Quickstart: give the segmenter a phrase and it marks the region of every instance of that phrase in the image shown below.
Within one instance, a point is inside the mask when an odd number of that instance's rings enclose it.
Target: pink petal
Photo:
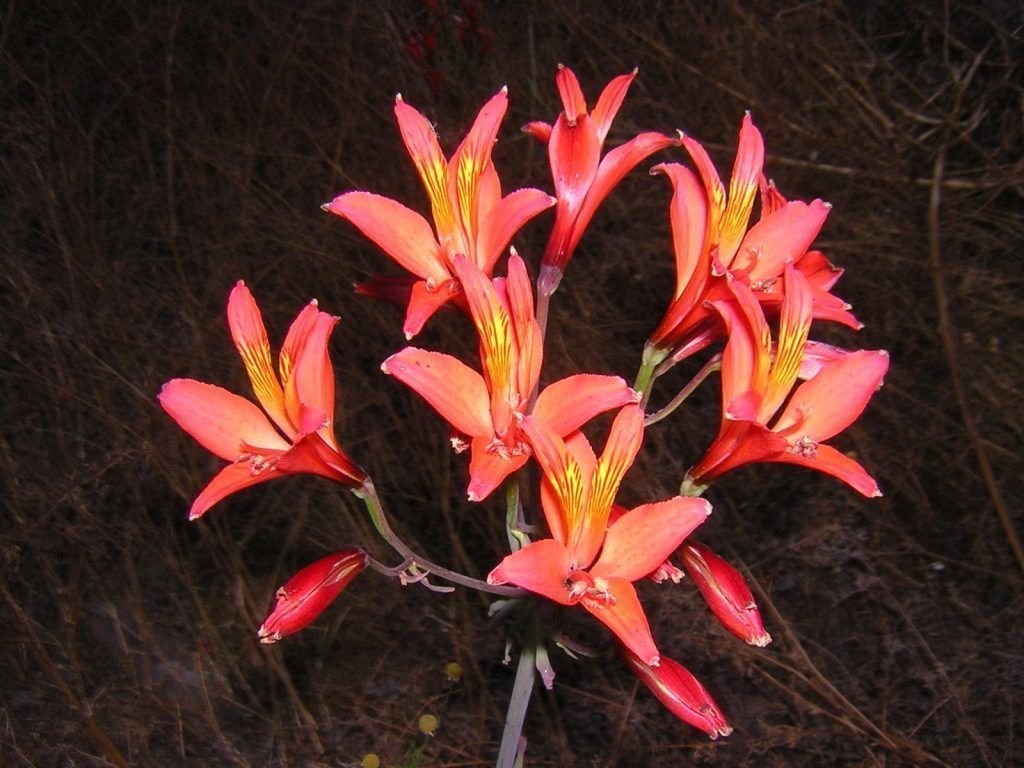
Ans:
[[[343,194],[326,205],[325,209],[352,222],[363,234],[403,267],[420,278],[439,283],[450,277],[446,264],[441,255],[440,248],[430,225],[421,215],[394,200],[367,192],[356,191]]]
[[[544,539],[532,543],[520,550],[505,557],[499,565],[491,571],[487,578],[487,582],[493,585],[512,584],[548,598],[563,605],[570,605],[569,594],[565,584],[569,571],[569,554],[561,543],[552,539]]]
[[[244,451],[243,444],[269,450],[285,450],[290,445],[274,428],[263,412],[253,403],[220,387],[188,379],[173,379],[165,384],[158,397],[161,406],[179,425],[208,450],[222,458],[235,462]]]
[[[639,402],[639,396],[621,377],[592,374],[576,374],[550,384],[539,395],[531,415],[546,424],[548,428],[562,436],[570,434],[599,414],[629,404]]]
[[[482,376],[454,357],[436,352],[407,347],[386,360],[381,367],[384,372],[394,376],[418,393],[445,419],[461,433],[475,437],[492,437],[494,433],[489,408],[489,395]]]
[[[679,546],[711,513],[711,505],[704,499],[678,496],[665,501],[642,505],[629,511],[609,527],[598,561],[591,567],[590,572],[594,577],[613,576],[634,582],[648,575],[661,565]]]

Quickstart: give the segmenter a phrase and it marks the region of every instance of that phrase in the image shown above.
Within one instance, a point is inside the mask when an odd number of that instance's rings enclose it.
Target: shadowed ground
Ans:
[[[512,104],[495,155],[506,188],[550,185],[545,154],[518,126],[557,115],[556,63],[573,66],[592,100],[612,75],[641,70],[609,139],[614,145],[641,130],[683,130],[704,142],[726,174],[743,110],[751,110],[768,143],[767,171],[790,197],[827,199],[834,207],[818,244],[846,273],[837,289],[867,326],[860,334],[825,330],[828,341],[892,351],[890,375],[860,422],[839,441],[877,476],[886,496],[865,501],[832,479],[788,467],[747,468],[724,478],[708,495],[716,508],[702,538],[745,568],[775,641],[767,650],[749,649],[714,625],[692,585],[641,588],[663,651],[683,661],[714,693],[737,732],[716,744],[674,720],[633,678],[602,629],[572,614],[565,629],[597,649],[597,660],[575,662],[555,650],[556,689],[535,699],[526,722],[530,766],[1006,766],[1021,764],[1022,594],[1021,510],[1022,202],[1023,17],[1018,4],[863,3],[741,4],[650,2],[629,11],[589,2],[483,4],[469,50],[458,45],[449,19],[427,72],[405,42],[433,22],[421,3],[233,3],[11,4],[0,23],[0,145],[3,276],[0,292],[0,476],[3,480],[0,613],[7,643],[0,666],[0,763],[7,765],[353,765],[372,750],[388,765],[493,765],[513,670],[502,665],[504,635],[486,624],[486,601],[471,592],[443,596],[366,573],[314,627],[276,647],[260,647],[255,634],[278,586],[299,567],[340,544],[362,544],[386,558],[354,500],[321,480],[291,478],[233,498],[195,524],[185,522],[189,501],[219,465],[162,414],[154,398],[164,380],[185,375],[248,391],[222,314],[230,286],[243,277],[262,304],[275,346],[294,313],[311,297],[344,318],[333,340],[342,445],[374,475],[397,526],[435,559],[482,578],[503,552],[502,502],[464,503],[465,459],[446,450],[447,427],[413,395],[379,372],[380,361],[402,345],[399,310],[352,294],[351,283],[395,268],[350,226],[318,208],[344,189],[369,188],[426,211],[426,202],[391,117],[396,91],[436,121],[443,146],[453,148],[485,99],[507,83]],[[642,170],[629,177],[598,214],[554,300],[545,381],[577,369],[631,375],[671,293],[673,274],[667,224],[668,184]],[[622,495],[627,504],[670,495],[717,428],[717,394],[708,386],[687,411],[652,429]],[[416,343],[472,356],[458,314],[439,316]],[[534,270],[550,219],[539,219],[516,242]],[[433,739],[415,728],[424,712],[441,718]],[[466,670],[459,682],[446,681],[443,666],[454,659]]]

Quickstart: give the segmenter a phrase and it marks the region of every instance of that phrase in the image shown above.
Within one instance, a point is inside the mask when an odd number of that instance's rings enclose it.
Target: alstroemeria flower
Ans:
[[[631,667],[640,679],[673,715],[690,725],[704,731],[713,741],[720,736],[729,736],[733,731],[718,706],[704,687],[690,672],[677,662],[669,658],[663,658],[656,668],[646,664],[634,654],[627,651],[626,656]]]
[[[777,344],[773,340],[762,309],[750,288],[736,280],[728,283],[734,300],[713,302],[729,333],[722,361],[722,389],[723,419],[718,436],[698,464],[689,471],[687,479],[699,486],[745,463],[774,462],[800,464],[833,475],[868,497],[881,495],[876,483],[858,463],[823,442],[842,431],[860,415],[873,393],[879,388],[889,363],[887,352],[863,350],[817,358],[809,366],[802,363],[812,316],[812,292],[805,276],[789,264],[785,273],[785,286]],[[792,391],[801,371],[817,373]]]
[[[532,122],[523,129],[548,144],[549,158],[557,200],[556,219],[543,256],[539,289],[548,295],[554,291],[586,228],[600,204],[629,171],[656,151],[677,143],[674,138],[655,132],[642,133],[601,157],[603,146],[612,122],[637,72],[614,78],[603,90],[593,111],[588,113],[586,101],[576,77],[571,70],[560,65],[555,79],[564,107],[553,126],[542,122]]]
[[[324,557],[303,568],[276,591],[276,603],[274,609],[260,627],[258,633],[261,643],[272,644],[284,637],[302,630],[316,619],[354,578],[365,569],[369,561],[368,555],[361,548],[347,548]]]
[[[406,147],[421,178],[430,202],[434,223],[433,229],[425,218],[397,201],[361,190],[341,194],[323,208],[352,222],[362,233],[417,278],[412,282],[404,328],[407,338],[412,338],[435,311],[460,290],[452,267],[455,256],[465,256],[488,276],[515,233],[532,217],[555,204],[555,199],[538,189],[521,189],[502,197],[499,179],[491,157],[499,126],[507,108],[507,91],[503,87],[480,111],[473,126],[449,161],[445,158],[432,125],[421,113],[397,96],[394,112]]]
[[[751,591],[742,575],[738,570],[703,544],[688,540],[680,549],[678,553],[684,567],[699,590],[711,611],[725,628],[748,644],[763,647],[771,642],[771,637],[764,629],[762,618]]]
[[[509,555],[487,576],[490,584],[514,584],[564,605],[579,604],[616,634],[622,643],[648,665],[658,665],[659,654],[633,583],[653,572],[710,513],[710,504],[704,499],[681,497],[635,507],[609,525],[608,520],[621,480],[638,452],[643,434],[643,411],[638,405],[625,406],[615,418],[603,453],[599,460],[585,437],[577,432],[566,442],[540,421],[528,416],[522,420],[544,474],[541,497],[544,513],[552,538],[536,541]]]
[[[743,120],[728,193],[706,151],[699,142],[685,136],[681,139],[701,176],[676,163],[657,165],[651,173],[664,173],[675,190],[669,209],[676,266],[676,283],[671,304],[647,343],[663,358],[672,352],[676,361],[693,354],[722,336],[722,327],[716,315],[708,309],[708,302],[730,299],[728,278],[747,282],[761,303],[777,312],[782,299],[782,274],[786,264],[792,264],[807,277],[812,287],[813,316],[860,328],[859,322],[849,313],[849,306],[829,292],[843,272],[831,265],[819,251],[807,251],[826,219],[830,206],[822,201],[786,201],[763,176],[764,142],[748,113]],[[754,201],[760,187],[762,212],[758,221],[748,229]]]
[[[318,310],[315,300],[305,307],[293,322],[280,353],[278,372],[272,367],[270,347],[260,312],[246,285],[240,280],[229,296],[228,317],[231,334],[247,370],[256,398],[263,410],[250,401],[220,387],[189,379],[173,379],[165,384],[158,397],[161,406],[184,429],[211,452],[230,462],[204,489],[191,506],[190,519],[196,519],[222,499],[238,490],[288,474],[309,473],[323,476],[352,488],[360,486],[367,476],[340,448],[333,431],[335,386],[327,343],[339,318]]]
[[[453,441],[457,448],[465,447],[461,435],[468,437],[471,452],[469,498],[475,501],[484,499],[510,474],[520,468],[530,457],[530,445],[520,423],[538,381],[542,360],[541,334],[534,312],[532,286],[522,259],[513,252],[509,259],[507,279],[489,279],[480,268],[460,256],[454,259],[454,269],[461,284],[479,335],[483,375],[448,354],[408,347],[386,359],[381,369],[409,386],[435,408],[459,434]],[[621,377],[577,373],[551,384],[539,394],[531,414],[561,436],[571,433],[598,414],[640,399]]]

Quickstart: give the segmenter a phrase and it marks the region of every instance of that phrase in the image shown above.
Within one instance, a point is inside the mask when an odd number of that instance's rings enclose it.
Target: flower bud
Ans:
[[[627,650],[626,658],[640,679],[665,706],[671,713],[688,724],[705,732],[714,740],[719,736],[728,736],[733,730],[708,692],[694,676],[680,664],[669,658],[662,656],[658,666],[652,667],[644,663],[634,654]]]
[[[273,643],[306,627],[320,615],[346,586],[367,566],[369,559],[367,553],[358,548],[347,548],[327,556],[303,568],[277,591],[275,608],[260,628],[258,634],[262,643]]]
[[[685,543],[679,551],[679,555],[686,570],[700,591],[710,609],[725,628],[751,645],[763,647],[771,642],[771,637],[764,629],[761,617],[751,592],[743,577],[735,568],[702,544],[690,541]]]

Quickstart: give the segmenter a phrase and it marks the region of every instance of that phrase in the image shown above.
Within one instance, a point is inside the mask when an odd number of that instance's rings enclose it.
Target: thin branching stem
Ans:
[[[667,405],[655,413],[645,417],[644,426],[646,427],[658,422],[670,415],[691,395],[710,374],[720,369],[722,357],[720,353],[709,359],[693,378]]]

